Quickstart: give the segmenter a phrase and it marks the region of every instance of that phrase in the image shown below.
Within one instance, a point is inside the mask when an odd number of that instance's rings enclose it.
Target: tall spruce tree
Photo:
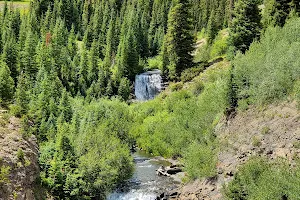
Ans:
[[[292,11],[293,11],[298,14],[300,6],[300,1],[298,0],[266,0],[265,3],[265,9],[263,17],[263,23],[265,27],[265,28],[269,26],[270,25],[283,27],[285,23],[291,12]]]
[[[234,17],[232,23],[230,27],[230,44],[238,51],[245,52],[249,47],[255,38],[259,38],[262,26],[261,23],[261,18],[260,11],[258,7],[260,0],[240,0],[236,3],[234,11]]]
[[[168,28],[167,33],[165,37],[165,45],[166,45],[169,62],[168,68],[169,72],[169,77],[172,79],[179,75],[183,70],[193,65],[191,52],[193,51],[193,47],[194,41],[192,34],[192,25],[191,27],[192,21],[190,15],[190,5],[188,1],[184,0],[175,0],[175,6],[171,10],[169,14],[168,24]]]
[[[14,92],[14,82],[11,76],[10,75],[10,71],[8,67],[5,62],[1,61],[0,62],[0,104],[3,103],[7,103],[11,100],[12,100]]]

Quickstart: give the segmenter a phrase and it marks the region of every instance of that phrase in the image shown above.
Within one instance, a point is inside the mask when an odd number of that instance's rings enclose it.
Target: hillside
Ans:
[[[182,200],[193,199],[201,199],[214,200],[223,199],[224,184],[226,185],[233,180],[239,169],[242,166],[250,159],[257,156],[265,157],[269,160],[274,162],[279,159],[284,159],[293,167],[297,166],[299,156],[300,152],[299,148],[300,132],[300,113],[295,102],[291,101],[266,106],[262,108],[252,107],[245,111],[238,112],[235,116],[227,120],[224,118],[216,127],[215,131],[220,145],[220,149],[218,155],[217,169],[218,173],[215,177],[209,179],[199,180],[188,184],[176,191],[178,195],[174,195],[171,199],[178,199]],[[176,193],[174,191],[170,193]]]
[[[3,112],[0,116],[0,170],[0,200],[26,200],[35,199],[34,192],[35,188],[37,185],[36,181],[39,176],[38,153],[38,147],[36,138],[33,136],[26,138],[23,137],[20,130],[20,120],[14,117],[9,117],[8,114],[3,114]]]

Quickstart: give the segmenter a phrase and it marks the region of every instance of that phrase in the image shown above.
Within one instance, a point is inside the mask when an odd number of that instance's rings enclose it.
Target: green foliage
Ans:
[[[196,51],[196,55],[194,57],[194,62],[199,63],[208,62],[206,61],[210,60],[210,52],[211,46],[207,43],[206,39],[205,41],[204,39],[205,43],[201,44],[201,45]]]
[[[269,25],[274,26],[278,26],[283,27],[286,21],[291,14],[295,15],[299,14],[299,10],[300,6],[298,0],[266,0],[265,3],[265,7],[263,17],[263,23],[266,29]]]
[[[252,145],[255,147],[260,147],[262,145],[261,140],[259,137],[255,136],[252,138]]]
[[[232,181],[225,187],[224,192],[227,199],[261,200],[268,199],[299,199],[298,190],[299,192],[299,168],[294,169],[289,166],[285,161],[278,160],[272,163],[263,158],[252,158],[243,166],[239,170]]]
[[[219,32],[214,41],[212,44],[210,51],[210,58],[212,59],[220,56],[224,56],[227,52],[228,48],[228,35],[227,30],[223,30]]]
[[[255,43],[247,55],[238,55],[234,62],[233,78],[226,66],[207,70],[202,74],[209,60],[224,56],[229,44],[242,51],[246,50],[254,38],[260,35],[260,18],[257,6],[262,1],[238,0],[236,6],[229,41],[226,29],[229,23],[233,6],[230,0],[188,0],[133,0],[121,1],[41,0],[32,2],[30,10],[25,16],[5,5],[1,15],[0,32],[0,50],[1,54],[0,75],[0,104],[14,103],[10,107],[13,114],[21,118],[23,136],[27,137],[34,133],[37,137],[41,148],[40,162],[42,182],[55,199],[101,199],[119,183],[128,178],[132,172],[132,161],[128,149],[136,140],[137,144],[152,153],[165,156],[183,157],[191,178],[214,175],[216,149],[213,129],[227,107],[233,106],[232,99],[239,98],[239,109],[255,102],[266,102],[292,93],[298,99],[299,88],[298,51],[298,22],[292,22],[283,30],[276,28],[268,30],[261,43]],[[118,96],[124,101],[129,99],[135,76],[143,70],[156,68],[172,79],[183,81],[170,87],[173,91],[169,96],[165,93],[155,100],[143,103],[135,103],[130,106],[113,97]],[[197,67],[193,67],[192,56],[194,37],[201,29],[200,38],[204,41],[193,60],[200,63]],[[286,18],[287,11],[282,3],[276,7],[281,18]],[[293,1],[288,10],[293,9],[292,16],[299,11],[297,1]],[[21,161],[23,153],[18,153]],[[192,79],[193,83],[184,85]]]
[[[2,61],[0,63],[0,99],[2,100],[2,104],[5,103],[7,103],[12,100],[13,96],[14,86],[14,82],[11,76],[10,75],[10,71],[6,64]]]
[[[231,23],[230,30],[230,45],[234,47],[236,51],[238,51],[245,52],[253,41],[254,39],[258,39],[260,35],[261,27],[261,18],[260,11],[258,7],[259,3],[259,0],[238,0],[235,5],[234,16],[234,17]]]
[[[227,52],[229,47],[228,46],[229,38],[228,31],[227,29],[223,29],[218,32],[214,38],[215,39],[210,39],[208,35],[202,35],[204,34],[200,32],[201,36],[198,40],[201,42],[199,47],[196,50],[194,58],[194,62],[201,63],[210,61],[210,60],[225,56]]]
[[[10,167],[8,166],[1,165],[0,170],[0,186],[9,182]]]
[[[293,92],[295,98],[298,103],[298,109],[300,109],[300,81],[299,80],[295,82]]]
[[[295,19],[290,22],[283,28],[278,27],[274,28],[270,27],[263,36],[260,42],[256,42],[252,44],[249,51],[245,55],[239,54],[236,56],[233,63],[235,67],[233,71],[234,81],[238,88],[237,92],[240,105],[244,100],[250,103],[263,104],[273,102],[274,100],[281,99],[292,93],[297,80],[299,80],[300,74],[298,63],[299,52],[298,47],[299,43],[298,30],[296,27],[298,27],[300,23],[299,19]]]
[[[118,95],[122,97],[122,99],[126,101],[127,100],[129,99],[130,94],[131,90],[130,85],[130,81],[126,78],[122,78],[120,84],[119,88],[118,89]]]
[[[110,100],[102,99],[98,101],[93,101],[89,104],[84,102],[80,99],[74,99],[73,105],[74,113],[71,121],[67,122],[60,117],[57,119],[56,128],[57,134],[55,139],[46,142],[41,145],[41,154],[39,160],[42,173],[41,172],[42,183],[49,188],[50,193],[57,198],[84,199],[95,197],[99,199],[105,199],[106,194],[114,188],[119,183],[130,177],[132,172],[132,159],[129,152],[129,144],[131,140],[128,136],[128,132],[130,124],[130,118],[127,105],[117,100]]]
[[[177,0],[174,7],[169,11],[168,26],[167,33],[165,36],[165,44],[167,49],[167,53],[169,61],[168,69],[169,71],[169,76],[171,79],[175,79],[176,75],[180,75],[183,70],[188,68],[192,66],[192,58],[191,54],[193,50],[193,42],[194,44],[193,38],[191,32],[192,27],[191,26],[191,21],[189,7],[189,2],[182,0]]]
[[[163,71],[162,66],[162,60],[161,56],[155,56],[157,57],[149,58],[148,60],[148,64],[146,68],[148,70],[159,69]]]
[[[229,73],[228,67],[223,68],[210,69],[200,76],[199,80],[197,80],[186,89],[175,91],[166,96],[162,95],[154,100],[148,102],[135,104],[131,105],[132,113],[134,117],[130,132],[136,140],[138,146],[156,155],[160,155],[168,157],[182,157],[188,167],[188,171],[192,178],[206,176],[213,176],[215,171],[215,155],[216,151],[213,145],[215,138],[212,131],[216,120],[220,114],[221,116],[228,105],[227,98],[228,81]],[[199,168],[198,163],[204,161]]]
[[[264,126],[261,131],[261,132],[263,135],[271,133],[270,132],[270,128],[268,126]]]
[[[186,82],[190,81],[197,76],[202,72],[203,72],[205,67],[204,65],[206,64],[199,64],[199,66],[190,68],[185,70],[182,72],[180,80],[184,82]]]
[[[171,83],[169,87],[171,90],[172,91],[178,91],[184,88],[182,87],[184,86],[182,82],[178,82],[176,83]]]
[[[216,168],[217,163],[217,159],[215,149],[213,149],[213,144],[209,144],[205,145],[201,144],[194,143],[189,146],[184,155],[185,169],[189,176],[194,179],[196,178],[203,177],[213,177],[218,174],[217,173]]]
[[[23,163],[25,161],[25,157],[23,156],[25,156],[23,150],[19,148],[16,155],[18,159],[18,161],[19,161]]]

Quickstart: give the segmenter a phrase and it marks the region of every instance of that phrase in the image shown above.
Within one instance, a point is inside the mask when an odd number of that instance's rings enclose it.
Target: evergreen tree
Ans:
[[[17,86],[15,96],[15,107],[12,107],[15,109],[12,109],[14,114],[17,116],[20,116],[25,115],[28,109],[28,104],[30,100],[30,97],[28,91],[28,85],[27,80],[23,73],[19,76],[19,77]]]
[[[127,100],[129,99],[130,91],[130,81],[126,78],[122,78],[118,89],[118,94],[121,98],[122,96],[122,99],[126,101]]]
[[[258,0],[239,0],[236,4],[234,12],[234,18],[230,27],[230,44],[238,51],[245,52],[249,47],[252,42],[255,38],[259,38],[261,29],[261,18],[260,11],[258,7],[260,1]]]
[[[169,62],[168,68],[169,70],[169,78],[174,79],[176,75],[178,75],[185,69],[192,66],[192,58],[191,53],[193,50],[193,43],[194,43],[191,31],[192,31],[191,20],[189,10],[190,6],[188,2],[184,0],[177,0],[175,6],[171,10],[169,14],[168,24],[168,28],[167,33],[165,37],[165,45],[166,45]]]
[[[79,90],[81,95],[84,96],[86,95],[86,92],[88,88],[88,77],[87,79],[88,73],[88,58],[86,50],[83,50],[82,54],[81,55],[80,63],[80,67],[77,78],[78,76]]]
[[[265,27],[265,28],[270,25],[283,27],[292,10],[297,13],[298,12],[300,7],[299,0],[266,0],[265,3],[265,9],[263,17],[263,23]]]
[[[72,60],[74,57],[77,53],[78,48],[77,47],[76,39],[75,30],[74,26],[72,26],[71,30],[68,37],[68,42],[67,46],[68,50],[68,54],[69,54]]]
[[[63,119],[66,123],[67,122],[71,121],[73,111],[72,113],[72,110],[71,105],[68,94],[66,90],[64,90],[62,94],[58,108],[61,113],[63,117]]]
[[[10,75],[10,71],[8,67],[5,62],[1,61],[0,62],[0,103],[7,103],[12,100],[14,92],[14,82],[11,76]]]
[[[88,54],[88,72],[87,76],[88,84],[88,88],[92,83],[98,79],[98,62],[99,56],[98,58],[99,48],[98,44],[95,39],[92,44],[91,48]]]
[[[29,30],[26,37],[24,49],[20,52],[20,62],[19,71],[22,72],[22,71],[27,75],[33,79],[35,79],[34,78],[38,71],[35,60],[36,51],[35,50],[36,45],[37,45],[35,36],[33,32]]]
[[[10,70],[12,78],[14,79],[15,85],[16,85],[18,77],[18,51],[16,42],[14,37],[13,34],[5,44],[3,50],[2,56],[2,60],[6,63]]]

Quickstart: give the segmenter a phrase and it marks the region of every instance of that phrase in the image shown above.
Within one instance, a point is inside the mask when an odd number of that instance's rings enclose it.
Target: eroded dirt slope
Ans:
[[[198,180],[185,186],[174,192],[172,199],[188,200],[199,199],[212,200],[223,199],[221,192],[223,185],[231,181],[239,166],[245,163],[251,156],[258,155],[263,155],[271,159],[275,159],[280,157],[288,160],[293,166],[295,158],[300,157],[300,113],[296,106],[296,102],[291,101],[279,104],[275,104],[259,109],[255,107],[243,112],[238,112],[236,116],[219,124],[215,131],[220,143],[220,152],[218,156],[218,165],[217,163],[218,174],[215,178],[203,180]]]
[[[0,181],[0,200],[9,200],[13,199],[18,200],[33,200],[35,199],[33,191],[35,181],[39,174],[38,157],[38,148],[36,138],[32,136],[26,139],[20,134],[20,123],[18,118],[12,117],[8,117],[4,114],[0,113]]]

